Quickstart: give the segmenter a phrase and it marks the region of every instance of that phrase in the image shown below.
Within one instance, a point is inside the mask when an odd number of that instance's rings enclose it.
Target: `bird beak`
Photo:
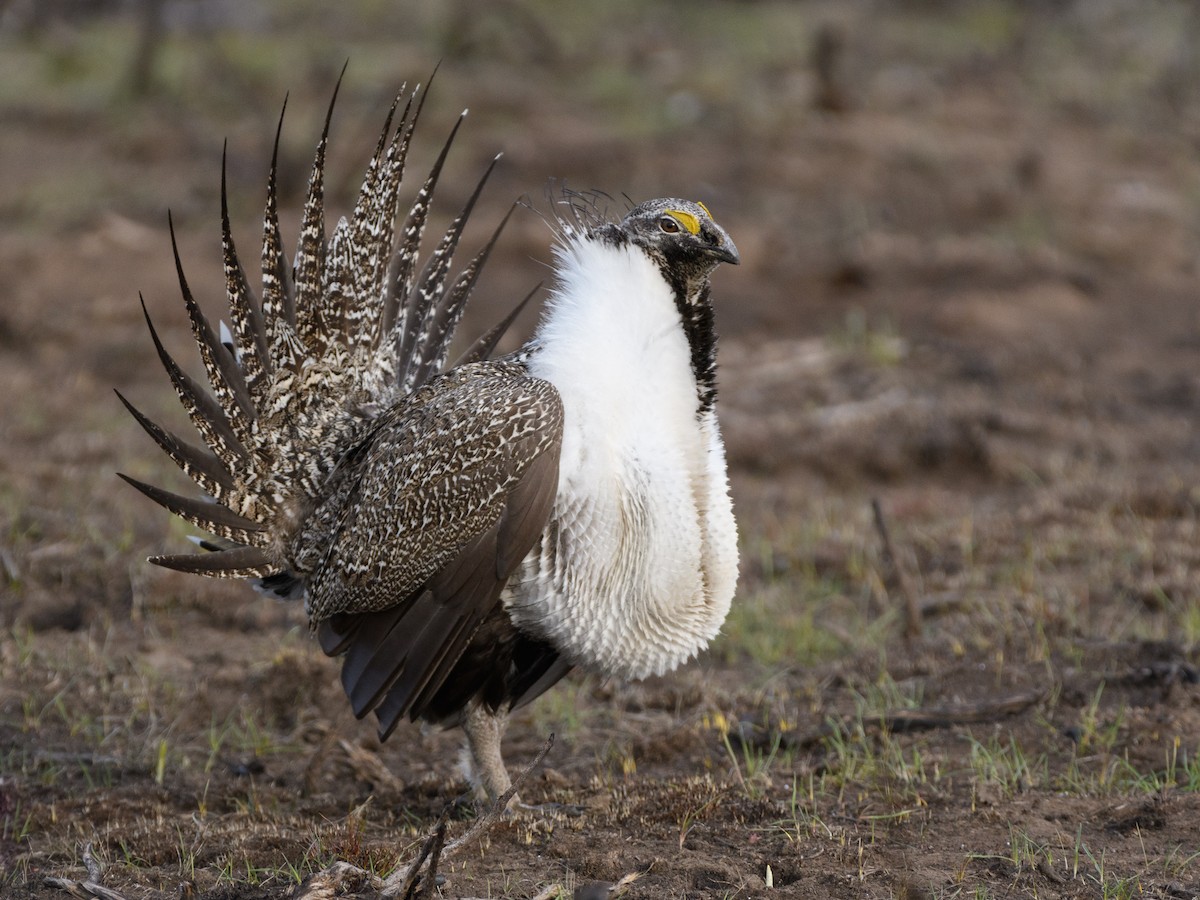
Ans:
[[[721,243],[709,248],[707,252],[718,262],[736,265],[740,264],[740,256],[736,247],[724,230],[716,227]]]

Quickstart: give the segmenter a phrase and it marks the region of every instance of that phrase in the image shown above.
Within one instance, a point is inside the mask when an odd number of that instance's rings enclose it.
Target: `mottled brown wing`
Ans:
[[[356,716],[378,708],[381,731],[388,731],[404,714],[417,718],[444,681],[482,621],[498,605],[501,589],[536,540],[550,514],[557,487],[562,411],[557,392],[546,382],[529,377],[507,364],[486,363],[465,367],[430,383],[384,416],[365,446],[356,450],[352,476],[335,495],[338,508],[317,510],[318,519],[338,521],[324,561],[309,580],[309,605],[323,649],[332,656],[344,652],[342,679]]]

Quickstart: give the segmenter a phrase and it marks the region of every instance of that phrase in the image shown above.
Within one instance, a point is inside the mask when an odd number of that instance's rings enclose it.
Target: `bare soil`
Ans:
[[[291,229],[335,70],[352,58],[334,127],[335,202],[346,210],[392,90],[443,60],[416,158],[425,164],[462,105],[473,109],[442,187],[446,219],[494,152],[507,151],[469,235],[478,244],[518,196],[539,202],[548,176],[634,198],[677,194],[703,199],[738,242],[744,264],[717,274],[722,410],[743,544],[743,581],[726,633],[703,658],[671,676],[631,685],[574,677],[513,719],[505,756],[518,769],[555,733],[555,746],[522,792],[526,802],[579,805],[583,813],[505,817],[472,849],[442,861],[443,897],[532,897],[558,883],[563,896],[640,872],[625,897],[1200,897],[1200,402],[1198,17],[1185,4],[706,3],[679,12],[624,3],[560,18],[533,2],[408,15],[364,2],[355,25],[265,2],[253,22],[171,18],[153,82],[139,95],[126,82],[137,26],[119,17],[0,18],[0,625],[0,893],[16,898],[66,896],[48,877],[85,881],[84,846],[105,864],[103,885],[125,897],[278,898],[338,858],[386,873],[468,789],[457,773],[458,733],[402,727],[384,745],[347,710],[333,664],[310,642],[302,612],[255,596],[242,585],[189,578],[146,565],[148,553],[184,548],[186,531],[119,482],[113,470],[176,486],[180,479],[110,394],[114,386],[154,417],[186,429],[141,320],[139,290],[172,352],[192,359],[163,220],[171,207],[192,288],[215,317],[221,302],[217,189],[222,141],[227,138],[236,231],[251,248],[279,102],[290,89],[281,168]],[[549,233],[537,214],[518,210],[464,328],[474,334],[546,274]],[[451,812],[450,835],[461,833],[477,811],[463,800]],[[896,556],[890,559],[871,511],[878,499]],[[918,609],[918,634],[906,637],[906,599]]]

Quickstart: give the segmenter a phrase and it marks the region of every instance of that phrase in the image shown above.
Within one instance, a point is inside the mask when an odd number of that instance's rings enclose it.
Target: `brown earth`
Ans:
[[[340,858],[385,871],[411,852],[465,786],[456,773],[458,734],[403,727],[384,745],[348,712],[331,662],[309,640],[301,611],[258,598],[242,585],[202,581],[146,566],[147,553],[184,549],[186,533],[113,477],[114,470],[179,487],[179,478],[110,394],[115,386],[154,417],[183,425],[140,318],[140,290],[171,351],[192,360],[163,220],[171,207],[193,290],[219,315],[218,183],[221,142],[228,138],[235,231],[250,246],[279,101],[291,90],[281,156],[291,229],[326,98],[343,59],[352,59],[334,127],[335,199],[346,210],[391,90],[443,60],[417,155],[427,161],[461,105],[473,108],[444,184],[441,210],[455,210],[494,151],[507,152],[468,236],[479,243],[516,196],[541,198],[548,175],[635,198],[679,194],[704,199],[738,242],[745,263],[717,274],[723,414],[743,543],[743,582],[724,636],[698,663],[635,686],[573,677],[513,720],[505,753],[514,768],[531,761],[551,731],[557,741],[522,793],[527,801],[581,805],[583,813],[509,816],[441,866],[443,897],[527,897],[641,873],[625,897],[1200,897],[1200,311],[1195,297],[1200,214],[1200,17],[1185,5],[1133,3],[703,3],[649,8],[623,1],[586,12],[518,1],[419,13],[363,2],[352,17],[268,1],[242,11],[172,2],[151,81],[131,87],[136,25],[114,12],[83,19],[70,2],[0,7],[0,665],[0,892],[13,898],[67,896],[46,877],[85,880],[84,846],[105,863],[104,885],[126,897],[289,897],[299,880]],[[518,210],[465,327],[474,334],[546,273],[548,232],[537,214]],[[885,553],[870,501],[878,498],[900,567]],[[905,594],[919,610],[919,635],[905,639]],[[451,813],[452,837],[476,814],[468,802]]]

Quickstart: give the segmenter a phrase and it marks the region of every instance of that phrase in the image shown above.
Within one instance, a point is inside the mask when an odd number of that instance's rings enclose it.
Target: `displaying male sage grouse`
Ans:
[[[222,234],[230,323],[214,331],[190,293],[175,251],[181,290],[212,393],[190,378],[165,351],[147,316],[156,350],[206,449],[190,445],[146,418],[122,397],[135,419],[208,497],[193,499],[125,478],[148,497],[214,536],[199,541],[206,554],[152,557],[157,565],[210,576],[245,578],[283,598],[303,598],[312,628],[326,654],[342,657],[342,681],[356,716],[374,712],[384,739],[403,717],[464,726],[477,781],[494,799],[511,785],[499,751],[508,712],[542,694],[576,665],[601,675],[635,679],[672,670],[709,644],[727,615],[736,582],[738,551],[723,448],[715,412],[715,338],[708,276],[719,263],[738,263],[735,246],[702,204],[672,198],[641,203],[615,224],[584,202],[567,203],[558,214],[554,288],[534,338],[511,356],[487,359],[510,318],[480,338],[459,362],[447,368],[447,350],[495,236],[455,275],[450,267],[460,234],[488,174],[422,264],[418,254],[430,204],[454,131],[397,229],[399,187],[421,102],[413,91],[393,129],[398,96],[369,165],[353,214],[325,236],[323,190],[329,117],[316,151],[294,262],[285,259],[277,216],[276,151],[267,186],[260,301],[254,297],[233,243],[222,176]]]

